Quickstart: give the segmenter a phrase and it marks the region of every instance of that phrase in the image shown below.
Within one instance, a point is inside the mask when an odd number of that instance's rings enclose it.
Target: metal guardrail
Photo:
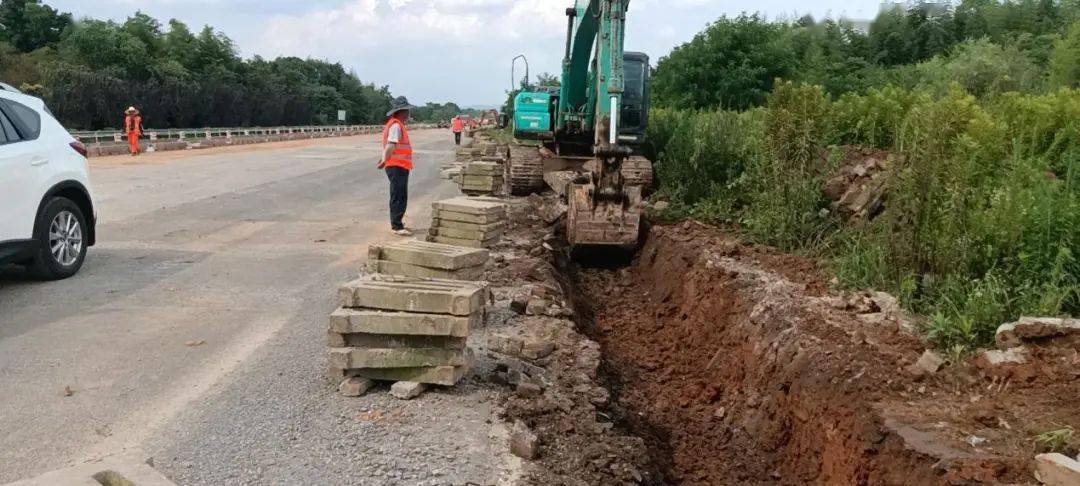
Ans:
[[[369,132],[382,129],[382,125],[335,125],[333,126],[304,126],[223,128],[144,130],[143,136],[151,141],[194,141],[218,138],[229,138],[243,136],[266,136],[292,134],[329,134],[343,132]],[[125,143],[126,135],[123,131],[115,130],[103,131],[74,131],[70,132],[72,136],[81,142],[88,145],[92,144]],[[414,128],[430,128],[435,125],[419,124]]]

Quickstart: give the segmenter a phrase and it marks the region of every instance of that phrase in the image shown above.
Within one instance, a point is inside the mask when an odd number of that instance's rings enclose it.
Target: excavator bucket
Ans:
[[[574,248],[592,246],[613,246],[632,250],[638,246],[641,227],[642,206],[640,186],[629,186],[624,189],[625,200],[602,200],[596,198],[595,184],[590,183],[573,183],[569,189],[569,206],[567,216],[567,235],[569,244]]]

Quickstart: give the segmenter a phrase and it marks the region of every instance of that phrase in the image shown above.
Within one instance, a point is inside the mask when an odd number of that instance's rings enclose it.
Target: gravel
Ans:
[[[155,458],[155,467],[182,485],[261,484],[419,484],[434,485],[474,483],[494,484],[511,474],[506,443],[491,439],[501,425],[494,413],[499,391],[471,376],[454,388],[432,388],[415,400],[403,401],[390,397],[387,384],[380,384],[359,399],[340,396],[325,377],[326,351],[324,340],[326,315],[318,314],[290,319],[311,324],[286,328],[261,350],[261,355],[245,364],[201,404],[183,413],[146,446]]]

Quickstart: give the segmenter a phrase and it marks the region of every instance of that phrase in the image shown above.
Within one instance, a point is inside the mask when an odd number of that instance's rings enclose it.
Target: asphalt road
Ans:
[[[493,484],[513,472],[493,417],[494,393],[473,381],[408,402],[393,401],[381,390],[356,400],[338,396],[324,378],[326,363],[325,332],[337,285],[356,275],[370,243],[397,238],[389,233],[386,178],[373,167],[379,146],[377,136],[353,137],[94,160],[91,174],[100,207],[99,239],[80,275],[62,282],[39,283],[10,268],[0,273],[0,428],[0,483],[125,450],[142,449],[153,455],[157,467],[180,484]],[[409,226],[425,228],[431,201],[457,194],[452,183],[439,179],[439,165],[453,156],[452,140],[444,130],[414,133],[417,163],[411,179]]]

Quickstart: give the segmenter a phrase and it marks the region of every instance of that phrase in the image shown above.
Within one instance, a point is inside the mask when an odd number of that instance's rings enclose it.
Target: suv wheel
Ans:
[[[74,202],[66,198],[57,197],[49,200],[42,209],[35,224],[38,251],[34,261],[33,270],[39,277],[49,280],[58,280],[70,277],[77,273],[84,261],[87,252],[85,216]]]

